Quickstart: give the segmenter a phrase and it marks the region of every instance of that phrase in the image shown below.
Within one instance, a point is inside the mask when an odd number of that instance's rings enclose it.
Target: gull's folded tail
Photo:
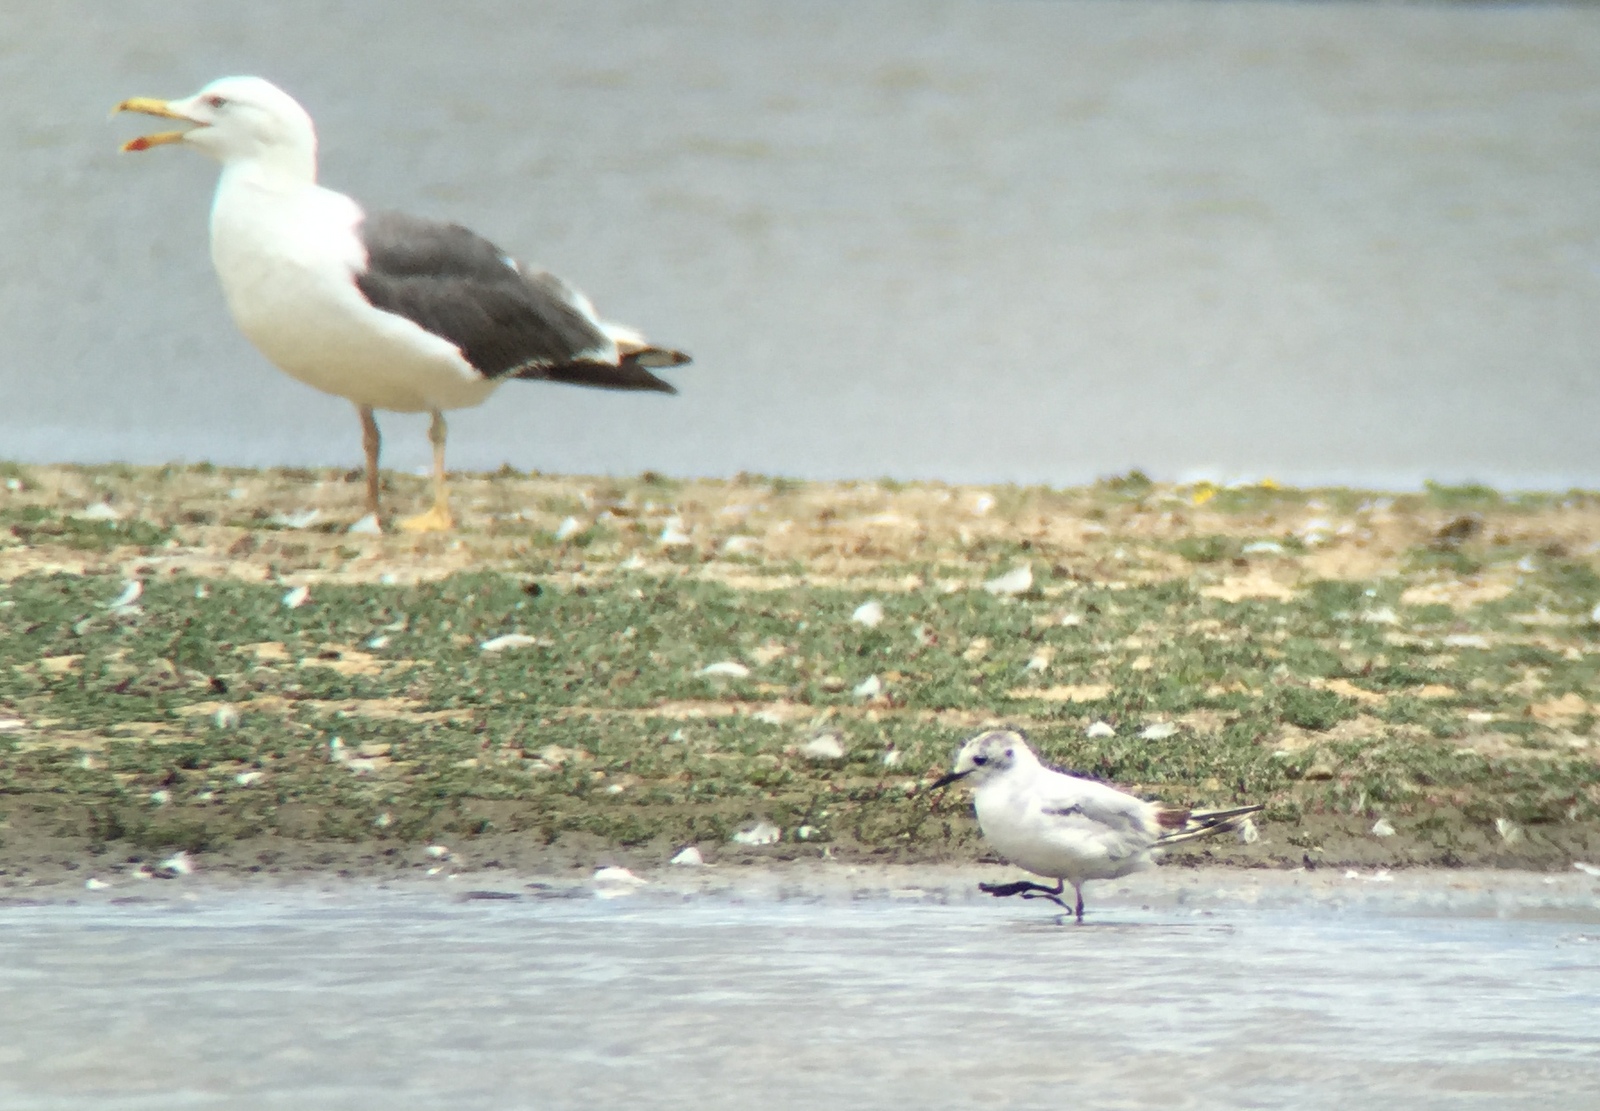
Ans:
[[[1232,832],[1239,827],[1239,820],[1262,810],[1265,804],[1255,804],[1231,808],[1200,811],[1170,811],[1165,814],[1182,815],[1181,824],[1167,821],[1164,814],[1161,822],[1162,826],[1177,825],[1171,832],[1163,833],[1157,841],[1157,846],[1167,846],[1218,833]]]

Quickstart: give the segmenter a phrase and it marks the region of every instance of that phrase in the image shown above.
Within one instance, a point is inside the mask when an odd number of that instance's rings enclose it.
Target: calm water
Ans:
[[[1059,926],[1036,906],[973,898],[969,884],[787,886],[705,893],[463,902],[456,884],[388,890],[362,886],[232,891],[206,888],[118,906],[104,898],[0,908],[0,1105],[11,1111],[206,1108],[639,1108],[1004,1107],[1580,1108],[1600,1096],[1600,885],[1563,879],[1552,889],[1533,877],[1499,877],[1512,891],[1411,874],[1386,885],[1360,879],[1304,888],[1281,876],[1216,878],[1184,873],[1100,892],[1088,927]]]
[[[584,285],[608,313],[696,354],[679,398],[625,398],[522,384],[454,422],[453,463],[579,471],[1076,480],[1140,465],[1163,477],[1248,475],[1393,484],[1436,478],[1599,485],[1600,339],[1600,8],[1552,6],[854,0],[671,3],[386,0],[380,3],[10,0],[0,23],[0,243],[0,458],[356,464],[360,439],[349,407],[276,375],[231,329],[209,270],[204,221],[215,170],[192,151],[117,154],[136,121],[105,122],[106,108],[128,94],[179,95],[224,72],[262,72],[299,95],[322,127],[325,181],[372,203],[462,220]],[[397,467],[427,462],[420,421],[392,418],[386,456]]]

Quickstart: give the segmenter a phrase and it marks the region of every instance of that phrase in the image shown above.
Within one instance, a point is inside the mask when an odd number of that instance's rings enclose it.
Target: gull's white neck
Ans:
[[[363,213],[350,198],[317,186],[314,148],[304,151],[280,147],[251,157],[224,160],[210,215],[211,254],[227,300],[241,329],[260,346],[269,343],[271,329],[298,328],[304,323],[301,299],[312,289],[339,300],[356,294],[348,279],[365,264],[365,251],[354,231]]]
[[[234,158],[223,162],[213,206],[220,207],[234,194],[244,194],[256,196],[290,195],[316,186],[317,167],[314,151],[289,148],[279,148],[249,157]]]

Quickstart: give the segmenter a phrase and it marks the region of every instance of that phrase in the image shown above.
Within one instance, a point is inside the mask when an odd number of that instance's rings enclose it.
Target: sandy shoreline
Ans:
[[[516,868],[453,853],[375,870],[349,871],[310,870],[272,875],[201,866],[186,874],[164,878],[98,864],[39,878],[26,891],[11,889],[0,895],[0,907],[72,904],[118,906],[159,905],[225,900],[360,902],[384,898],[453,903],[630,899],[652,904],[710,900],[731,903],[911,903],[992,907],[996,914],[1036,913],[1042,921],[1055,917],[1047,904],[995,899],[978,891],[977,883],[1016,878],[1016,870],[997,864],[881,864],[824,860],[761,861],[695,867],[641,866],[619,878],[570,861],[550,860],[539,866]],[[1132,908],[1169,913],[1212,914],[1233,910],[1282,911],[1308,907],[1397,913],[1546,918],[1600,924],[1600,874],[1575,870],[1547,873],[1513,869],[1260,868],[1163,866],[1119,880],[1094,882],[1087,888],[1092,917]]]

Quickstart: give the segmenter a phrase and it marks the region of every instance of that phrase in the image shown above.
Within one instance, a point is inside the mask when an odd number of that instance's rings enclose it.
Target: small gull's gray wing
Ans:
[[[1103,799],[1083,797],[1070,800],[1059,799],[1043,803],[1040,811],[1047,816],[1065,819],[1079,816],[1085,821],[1115,832],[1144,832],[1146,827],[1142,812],[1134,807],[1109,804]],[[1137,805],[1138,800],[1129,800]]]
[[[1079,845],[1093,844],[1110,860],[1121,860],[1148,850],[1156,839],[1149,803],[1097,782],[1056,773],[1040,788],[1039,811],[1043,819],[1058,831],[1057,835]]]
[[[671,386],[619,355],[618,347],[579,292],[542,270],[528,273],[486,239],[459,225],[430,221],[394,212],[368,214],[357,230],[367,253],[367,267],[354,276],[359,290],[375,308],[399,315],[456,345],[469,364],[486,377],[541,378],[609,388],[671,390]]]

